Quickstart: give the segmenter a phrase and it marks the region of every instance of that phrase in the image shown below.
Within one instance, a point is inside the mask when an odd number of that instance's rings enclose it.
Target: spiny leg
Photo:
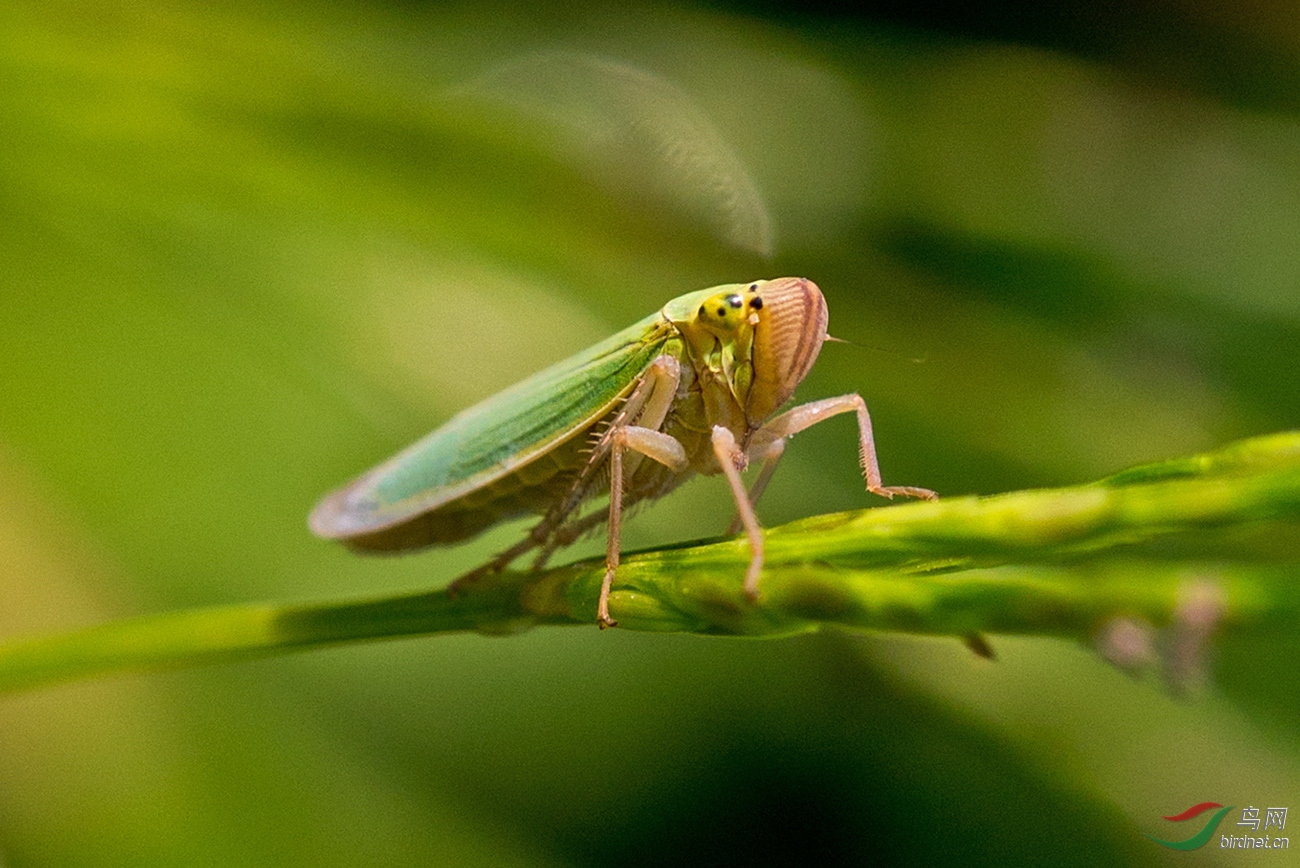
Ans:
[[[629,449],[653,459],[679,473],[689,469],[689,462],[683,445],[670,435],[653,429],[635,426],[617,428],[613,435],[610,456],[610,477],[609,532],[607,546],[606,569],[602,584],[598,605],[598,624],[603,629],[618,624],[609,615],[608,603],[614,576],[620,561],[620,540],[623,492],[623,453]]]
[[[562,525],[555,528],[534,559],[531,569],[536,572],[542,570],[554,552],[570,545],[586,536],[597,527],[608,522],[608,510],[601,510],[568,520]],[[638,501],[645,497],[657,498],[666,490],[661,487],[652,492],[643,491],[636,496]],[[634,474],[625,462],[624,471],[624,479],[632,478]]]
[[[521,555],[540,546],[543,550],[532,567],[538,571],[556,547],[556,532],[581,504],[588,484],[608,451],[613,430],[638,418],[656,427],[661,426],[671,406],[680,378],[680,363],[674,356],[662,355],[652,361],[640,383],[634,389],[592,451],[590,458],[565,497],[551,508],[539,523],[532,528],[524,539],[494,556],[491,560],[455,579],[448,587],[448,593],[453,597],[466,586],[486,576],[500,572]]]
[[[754,510],[740,475],[747,462],[745,454],[740,448],[731,431],[723,426],[713,426],[711,441],[716,459],[730,486],[737,506],[739,519],[749,537],[751,552],[751,560],[746,573],[744,588],[746,595],[752,600],[758,597],[758,584],[764,560],[763,538]]]
[[[650,364],[641,381],[593,442],[587,464],[576,477],[568,493],[556,511],[562,512],[566,517],[582,503],[603,461],[608,456],[614,432],[620,427],[635,425],[657,429],[662,425],[674,401],[681,375],[681,365],[676,357],[666,354],[655,358]],[[549,551],[557,546],[548,545],[548,551],[543,553],[542,558],[549,557]],[[556,528],[563,522],[556,522]]]
[[[608,521],[606,569],[602,582],[598,603],[597,622],[601,630],[618,625],[609,615],[608,600],[611,591],[613,578],[619,564],[623,481],[623,452],[624,446],[621,436],[616,436],[613,442],[610,457],[610,499]]]
[[[594,512],[559,527],[554,530],[535,558],[530,570],[541,571],[555,551],[571,545],[599,525],[608,521],[607,512]]]
[[[614,434],[619,428],[634,425],[656,429],[662,426],[674,402],[681,375],[681,362],[674,356],[664,353],[651,362],[641,381],[592,444],[588,462],[575,479],[568,493],[558,507],[560,518],[551,526],[549,534],[532,566],[533,571],[541,570],[555,550],[567,546],[604,519],[595,514],[576,520],[580,529],[575,532],[573,525],[567,524],[568,518],[586,498],[602,464],[609,454]],[[633,465],[624,469],[629,476],[635,472],[635,462],[628,462]]]
[[[778,439],[785,439],[832,416],[850,412],[856,413],[860,435],[859,456],[869,492],[888,498],[900,495],[930,500],[937,499],[937,494],[929,489],[910,486],[883,486],[881,478],[874,442],[870,417],[864,400],[857,393],[820,400],[798,406],[774,418],[759,430],[766,435]]]
[[[549,515],[532,528],[527,536],[518,543],[499,553],[486,563],[460,576],[451,582],[447,589],[449,596],[454,597],[467,586],[485,577],[502,571],[513,561],[521,555],[543,544],[551,533],[554,522]]]
[[[678,472],[683,472],[689,467],[684,448],[676,439],[659,431],[673,406],[681,377],[681,364],[676,357],[664,354],[653,361],[620,415],[598,445],[597,455],[608,442],[610,461],[610,498],[606,569],[598,604],[598,624],[602,629],[617,625],[608,612],[608,600],[619,558],[624,474],[623,452],[629,448],[654,459]],[[634,473],[637,462],[632,461],[628,474]],[[594,472],[594,463],[584,473]]]

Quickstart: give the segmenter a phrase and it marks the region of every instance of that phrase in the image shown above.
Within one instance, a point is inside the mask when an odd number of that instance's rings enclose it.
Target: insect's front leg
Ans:
[[[862,398],[855,393],[838,397],[819,400],[798,406],[776,417],[759,429],[764,436],[782,440],[832,416],[851,412],[856,414],[860,434],[859,455],[868,491],[887,498],[900,495],[930,500],[937,499],[937,494],[932,490],[910,486],[884,486],[881,479],[868,410]]]
[[[733,433],[724,426],[716,425],[712,428],[711,441],[717,462],[726,477],[736,502],[738,513],[736,522],[744,527],[750,542],[751,560],[746,573],[744,587],[746,595],[752,600],[757,599],[759,578],[764,560],[764,550],[762,533],[750,498],[744,487],[740,474],[748,462],[748,457],[738,444]]]
[[[751,506],[756,506],[771,479],[784,452],[786,441],[781,439],[766,441],[762,438],[760,430],[752,440],[748,452],[748,461],[761,463],[761,468],[757,477],[748,493],[748,499]],[[739,509],[725,532],[729,535],[736,535],[744,526]]]

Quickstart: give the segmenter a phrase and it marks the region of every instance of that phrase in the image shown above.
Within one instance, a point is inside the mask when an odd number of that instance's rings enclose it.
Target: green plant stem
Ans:
[[[1293,629],[1300,624],[1300,549],[1295,531],[1300,515],[1300,433],[1290,432],[1237,443],[1215,453],[1137,468],[1090,485],[908,504],[814,517],[768,530],[761,599],[754,603],[743,595],[742,579],[750,552],[743,538],[629,554],[620,568],[610,606],[622,629],[763,637],[787,635],[827,626],[961,636],[984,632],[1088,638],[1112,617],[1139,618],[1158,627],[1175,621],[1189,586],[1212,586],[1222,603],[1215,615],[1218,630]],[[444,590],[361,601],[299,605],[245,605],[139,617],[61,635],[13,640],[0,646],[0,690],[12,691],[115,671],[184,666],[376,638],[470,631],[506,635],[540,624],[593,625],[604,562],[586,561],[537,573],[508,572],[486,578],[452,598]]]

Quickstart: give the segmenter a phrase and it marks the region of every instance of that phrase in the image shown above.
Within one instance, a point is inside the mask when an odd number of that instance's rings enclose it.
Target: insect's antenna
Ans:
[[[873,345],[862,344],[851,340],[840,338],[827,334],[824,341],[848,345],[861,350],[869,350],[882,353],[896,357],[900,357],[914,364],[924,364],[928,360],[928,356],[907,357],[903,355],[895,350]]]

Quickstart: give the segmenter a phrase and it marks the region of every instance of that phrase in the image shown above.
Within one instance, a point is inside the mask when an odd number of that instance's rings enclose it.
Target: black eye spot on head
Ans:
[[[698,315],[702,317],[706,316],[706,307],[702,304],[699,309]]]
[[[748,291],[752,293],[757,291],[758,284],[756,283],[755,283],[750,285]]]
[[[731,306],[734,309],[740,309],[743,305],[743,301],[739,295],[733,294],[726,299],[727,304]]]
[[[717,316],[720,318],[725,318],[726,314],[726,307],[720,306],[717,310]]]
[[[763,301],[761,297],[755,297],[750,299],[749,304],[750,308],[757,310],[762,309],[763,305]]]

